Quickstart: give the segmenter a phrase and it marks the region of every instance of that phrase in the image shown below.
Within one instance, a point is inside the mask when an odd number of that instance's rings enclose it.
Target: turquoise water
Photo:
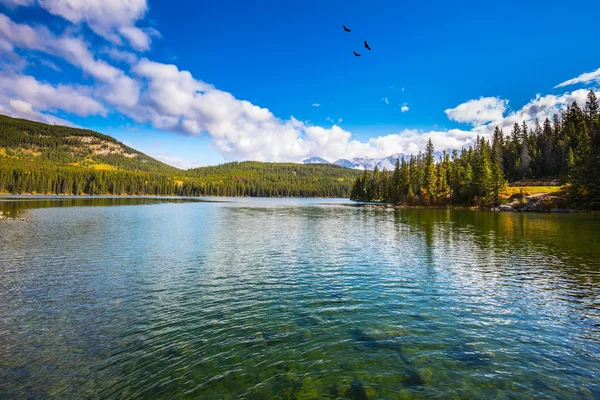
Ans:
[[[0,209],[20,218],[0,221],[0,398],[281,398],[292,399],[347,398],[354,399],[391,398],[600,398],[600,217],[588,215],[546,215],[406,209],[386,210],[351,207],[346,200],[238,199],[215,203],[127,199],[115,201],[95,200],[24,202],[0,201]]]

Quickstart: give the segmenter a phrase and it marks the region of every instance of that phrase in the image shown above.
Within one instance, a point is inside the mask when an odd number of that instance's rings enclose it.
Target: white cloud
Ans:
[[[55,125],[59,125],[74,126],[70,122],[54,116],[52,115],[44,114],[34,110],[32,104],[18,99],[13,99],[8,102],[9,109],[0,104],[0,112],[16,118],[21,118],[38,121]]]
[[[129,41],[133,48],[140,50],[149,50],[151,41],[149,34],[141,29],[133,26],[127,26],[119,28],[119,32]]]
[[[88,44],[80,37],[63,35],[57,36],[50,32],[47,28],[39,26],[35,27],[16,23],[4,15],[0,13],[0,39],[9,42],[12,46],[44,52],[64,59],[99,81],[105,84],[101,91],[106,99],[113,105],[117,107],[132,107],[137,103],[139,92],[139,85],[122,71],[103,60],[98,59],[90,52]]]
[[[196,160],[189,160],[177,157],[172,156],[171,154],[162,152],[156,153],[149,153],[150,156],[163,162],[174,167],[186,170],[192,168],[196,168],[205,164],[200,161]]]
[[[333,123],[334,121],[331,117],[327,116],[326,119],[326,121]]]
[[[9,8],[15,8],[21,6],[28,6],[33,4],[35,0],[0,0],[0,4],[3,4]]]
[[[542,119],[553,114],[573,101],[584,102],[588,91],[580,90],[558,96],[538,96],[521,109],[504,116],[508,101],[493,97],[474,99],[445,111],[451,120],[472,124],[471,128],[463,130],[431,131],[408,130],[363,141],[353,139],[351,133],[336,125],[334,119],[326,117],[333,126],[326,128],[299,121],[294,118],[280,119],[266,109],[236,97],[194,77],[189,71],[181,70],[175,65],[158,63],[145,58],[139,60],[135,54],[115,48],[100,49],[114,60],[132,64],[130,75],[93,54],[87,42],[81,37],[68,34],[56,35],[44,27],[19,24],[0,14],[0,48],[10,52],[16,47],[47,53],[61,58],[77,67],[94,82],[94,86],[54,85],[12,72],[10,78],[0,77],[0,110],[11,115],[53,123],[67,122],[46,113],[62,111],[79,115],[106,114],[110,106],[139,123],[148,123],[158,129],[192,135],[208,134],[212,139],[212,145],[228,160],[298,161],[315,156],[331,159],[359,157],[384,157],[394,153],[414,153],[424,149],[427,140],[431,139],[437,148],[459,148],[471,144],[477,135],[488,137],[495,125],[506,127],[522,120]],[[93,27],[88,11],[80,15],[80,0],[63,0],[52,4],[77,4],[74,10],[61,9],[61,16],[76,23],[84,22]],[[143,39],[133,24],[116,21],[107,31],[127,37],[141,46]],[[174,165],[185,162],[168,154],[158,154],[157,157]],[[410,109],[405,102],[400,108],[403,113]]]
[[[157,128],[195,135],[205,132],[212,137],[214,145],[226,159],[250,159],[268,161],[297,161],[314,156],[332,159],[358,157],[384,157],[396,152],[416,152],[423,149],[430,136],[436,145],[442,147],[459,148],[471,142],[479,132],[455,130],[444,132],[423,132],[412,130],[377,138],[364,142],[353,140],[351,133],[334,124],[331,128],[310,125],[292,117],[287,120],[278,119],[267,109],[255,106],[194,78],[188,71],[181,71],[176,66],[158,63],[143,58],[133,69],[134,74],[144,81],[139,107],[135,108],[130,115],[139,122],[150,123]],[[332,117],[326,117],[329,122],[334,123]]]
[[[470,100],[461,104],[454,108],[445,110],[445,112],[449,119],[460,122],[468,123],[476,127],[482,125],[491,121],[500,120],[502,117],[509,101],[494,97],[482,97],[476,100]]]
[[[41,59],[40,62],[43,65],[57,72],[59,72],[61,71],[59,67],[57,65],[50,61],[45,59]]]
[[[122,44],[122,37],[126,38],[132,47],[141,51],[149,49],[151,41],[149,34],[135,26],[136,22],[144,17],[148,9],[146,0],[37,0],[39,5],[51,13],[61,17],[75,24],[85,23],[97,34],[115,44]]]
[[[320,104],[316,103],[313,103],[312,106],[315,107],[320,107]]]
[[[568,80],[557,85],[553,88],[558,88],[575,84],[582,83],[586,84],[595,81],[596,83],[600,83],[600,68],[596,69],[598,70],[592,72],[584,73],[575,78]]]
[[[385,102],[387,104],[389,104],[389,101],[387,97],[382,98],[380,99]]]
[[[542,122],[547,118],[551,120],[553,116],[572,104],[573,102],[577,102],[581,107],[585,104],[589,90],[585,89],[579,89],[572,92],[567,92],[561,95],[550,95],[542,96],[539,94],[533,99],[519,110],[511,112],[510,114],[503,118],[493,121],[489,125],[490,127],[498,125],[502,128],[510,128],[516,123],[520,123],[524,121],[531,123],[537,119]]]
[[[10,107],[14,110],[19,113],[25,114],[29,114],[33,113],[33,108],[32,104],[21,100],[15,99],[11,99],[9,102]]]
[[[61,17],[74,24],[87,24],[92,31],[114,44],[122,45],[124,37],[133,48],[139,51],[149,50],[151,43],[151,36],[161,36],[155,28],[142,29],[135,26],[136,22],[144,17],[149,9],[146,0],[0,0],[4,4],[11,8],[19,6],[31,6],[37,4],[52,14]]]
[[[49,111],[60,110],[81,116],[98,115],[106,116],[107,111],[105,107],[91,97],[91,88],[60,85],[55,86],[37,81],[36,79],[30,76],[18,76],[3,72],[0,76],[0,103],[12,103],[14,101],[19,102],[21,108],[17,111],[23,112],[23,103],[26,103],[38,110],[43,111]]]
[[[100,49],[100,53],[101,52],[108,55],[112,60],[119,62],[124,62],[128,64],[133,64],[137,63],[138,59],[137,55],[131,52],[125,51],[126,50],[121,50],[115,47],[104,47]]]
[[[446,131],[435,131],[425,132],[417,130],[409,130],[407,129],[397,134],[392,134],[369,139],[367,153],[371,157],[385,157],[395,153],[412,154],[422,151],[425,147],[429,139],[431,139],[436,149],[461,148],[468,145],[473,142],[477,135],[475,132],[458,130],[458,129]]]

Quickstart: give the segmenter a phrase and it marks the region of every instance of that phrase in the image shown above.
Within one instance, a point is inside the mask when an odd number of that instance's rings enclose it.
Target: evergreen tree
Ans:
[[[424,174],[425,184],[426,204],[435,202],[437,198],[436,181],[436,171],[434,159],[434,147],[430,138],[426,146]]]
[[[519,166],[522,179],[526,179],[529,172],[530,165],[529,144],[528,145],[527,131],[525,128],[523,131],[523,139],[521,147],[520,162]]]

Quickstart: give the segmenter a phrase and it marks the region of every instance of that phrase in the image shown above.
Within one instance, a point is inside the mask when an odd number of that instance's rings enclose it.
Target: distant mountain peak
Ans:
[[[360,157],[356,157],[349,159],[344,159],[344,158],[336,160],[333,164],[347,168],[363,170],[374,170],[376,166],[380,170],[384,170],[391,171],[395,168],[396,160],[401,159],[409,160],[410,154],[395,153],[383,158]],[[435,152],[434,157],[436,161],[442,156],[442,152]]]
[[[304,165],[305,164],[330,164],[330,162],[320,157],[314,157],[303,160]]]

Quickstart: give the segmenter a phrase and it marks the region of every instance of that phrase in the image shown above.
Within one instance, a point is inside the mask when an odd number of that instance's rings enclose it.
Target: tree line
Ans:
[[[0,115],[0,193],[15,193],[113,195],[245,196],[266,197],[349,197],[353,181],[359,172],[332,165],[306,165],[287,163],[236,162],[184,171],[165,164],[123,144],[111,137],[90,130],[45,124]]]
[[[249,162],[238,162],[180,172],[178,175],[162,173],[138,171],[114,170],[97,170],[87,167],[63,165],[36,159],[22,159],[0,156],[0,193],[22,194],[22,193],[86,195],[163,195],[188,196],[235,196],[270,197],[349,197],[353,181],[359,172],[336,166]]]
[[[490,141],[479,136],[473,145],[459,152],[455,150],[450,154],[444,151],[439,159],[435,160],[433,143],[429,140],[425,152],[405,159],[398,160],[393,171],[366,171],[356,179],[351,192],[351,199],[366,201],[381,201],[419,205],[470,205],[484,207],[497,206],[503,202],[503,192],[507,183],[530,178],[543,179],[556,178],[568,184],[568,194],[574,205],[581,208],[600,209],[600,115],[598,101],[594,92],[590,91],[583,111],[575,102],[562,112],[540,124],[537,120],[531,125],[515,123],[509,135],[505,135],[500,128],[496,126]]]

